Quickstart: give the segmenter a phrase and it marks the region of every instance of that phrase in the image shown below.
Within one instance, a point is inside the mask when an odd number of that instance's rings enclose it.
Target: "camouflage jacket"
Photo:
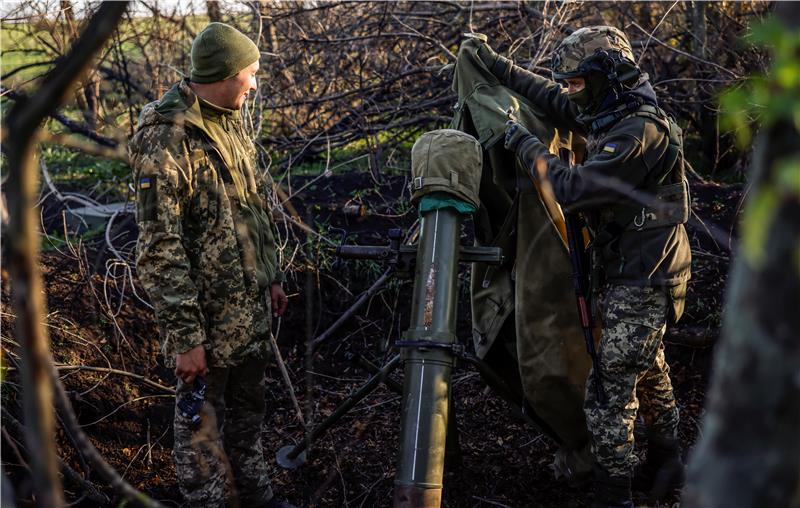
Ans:
[[[255,148],[244,134],[240,121],[226,125],[241,142],[214,138],[215,130],[209,129],[198,100],[186,82],[180,82],[158,101],[147,105],[142,111],[136,132],[129,144],[129,155],[135,175],[139,235],[136,264],[139,278],[155,308],[162,335],[162,350],[168,364],[173,364],[175,355],[202,344],[206,348],[209,366],[235,365],[247,357],[267,354],[270,325],[270,305],[268,293],[259,279],[279,280],[273,223],[266,212],[266,197],[273,189],[269,176],[255,169]],[[251,228],[264,225],[258,235],[251,234]],[[247,152],[235,158],[231,155],[237,149]],[[268,273],[259,277],[259,260],[263,260],[261,269]],[[254,214],[261,219],[254,224]]]
[[[665,154],[669,144],[669,130],[663,123],[633,113],[599,129],[588,129],[576,106],[569,100],[559,84],[514,65],[504,79],[505,85],[523,95],[539,106],[558,129],[569,130],[587,137],[586,156],[583,162],[572,169],[551,153],[545,145],[532,138],[521,143],[516,152],[527,169],[534,168],[537,160],[544,160],[556,198],[565,207],[586,212],[592,217],[596,232],[610,223],[620,207],[642,207],[630,199],[629,189],[647,189],[654,177],[671,171],[665,165]],[[691,252],[683,223],[642,230],[628,228],[614,234],[612,240],[596,246],[595,250],[608,282],[622,285],[671,287],[684,284],[690,277]]]

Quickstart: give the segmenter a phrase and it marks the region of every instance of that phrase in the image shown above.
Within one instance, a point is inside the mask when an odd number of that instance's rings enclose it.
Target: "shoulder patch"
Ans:
[[[604,152],[611,153],[615,153],[617,148],[617,144],[615,143],[606,143],[602,150]]]
[[[137,211],[138,221],[155,221],[157,217],[158,195],[157,197],[156,175],[139,177],[136,192]]]

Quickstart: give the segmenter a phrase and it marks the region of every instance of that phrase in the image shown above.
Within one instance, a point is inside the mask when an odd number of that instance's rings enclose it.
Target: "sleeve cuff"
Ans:
[[[523,157],[529,155],[535,158],[541,156],[541,151],[543,148],[545,152],[549,153],[546,146],[534,135],[531,134],[524,139],[518,144],[516,152],[518,156]]]
[[[175,355],[184,353],[198,346],[206,343],[206,337],[204,332],[199,331],[191,334],[180,334],[179,338],[177,334],[172,334],[172,337],[168,339],[171,344],[171,348]]]
[[[501,84],[507,84],[514,64],[513,60],[499,55],[498,56],[490,70],[501,82]]]
[[[282,271],[278,270],[276,272],[272,282],[273,284],[278,283],[284,283],[286,280],[285,273]]]

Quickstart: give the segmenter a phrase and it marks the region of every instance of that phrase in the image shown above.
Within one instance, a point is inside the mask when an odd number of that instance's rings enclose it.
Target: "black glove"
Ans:
[[[477,55],[481,61],[493,75],[499,79],[504,83],[508,76],[513,65],[513,61],[500,55],[488,45],[487,41],[483,41],[478,47],[477,51]]]
[[[517,149],[521,142],[527,139],[532,139],[536,141],[540,141],[537,137],[529,132],[524,126],[512,120],[508,120],[506,123],[505,138],[504,144],[506,149],[516,153]]]
[[[487,68],[491,69],[495,64],[499,56],[488,44],[486,41],[482,41],[478,47],[477,51],[477,55],[482,62]]]

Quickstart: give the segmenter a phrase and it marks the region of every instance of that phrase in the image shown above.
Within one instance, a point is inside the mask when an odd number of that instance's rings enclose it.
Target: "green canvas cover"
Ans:
[[[434,192],[424,196],[419,202],[418,207],[418,211],[420,218],[425,212],[448,208],[452,208],[465,215],[471,215],[476,211],[477,207],[445,192]]]
[[[569,146],[571,138],[556,131],[538,109],[525,98],[502,86],[477,57],[478,40],[468,38],[459,49],[453,88],[458,94],[458,105],[451,127],[475,135],[485,151],[479,196],[481,205],[475,216],[476,244],[502,247],[507,261],[501,268],[475,264],[472,273],[472,300],[473,336],[476,352],[502,374],[510,371],[506,362],[517,361],[520,376],[507,375],[509,384],[516,381],[528,403],[562,443],[561,453],[556,462],[557,470],[586,473],[589,467],[587,456],[588,434],[582,409],[585,383],[591,363],[584,344],[571,283],[571,266],[563,237],[563,216],[548,189],[538,189],[516,165],[516,157],[503,147],[504,127],[511,107],[517,121],[552,147]]]
[[[478,196],[483,154],[482,147],[474,137],[462,131],[450,129],[441,129],[424,133],[414,144],[411,151],[412,173],[412,200],[415,204],[428,194],[442,192],[454,195],[477,208],[480,204]]]

